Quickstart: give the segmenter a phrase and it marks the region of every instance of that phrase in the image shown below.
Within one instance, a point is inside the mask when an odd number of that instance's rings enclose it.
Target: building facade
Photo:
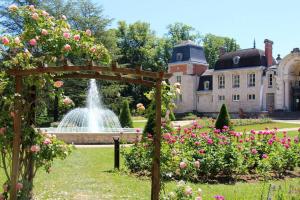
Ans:
[[[181,85],[181,93],[176,100],[177,107],[175,113],[182,113],[195,111],[203,113],[215,113],[219,111],[222,104],[226,104],[230,112],[234,113],[243,112],[252,112],[273,111],[277,110],[284,111],[300,111],[300,51],[296,48],[288,55],[281,59],[279,55],[275,61],[272,55],[272,48],[273,42],[267,39],[265,41],[265,50],[256,49],[256,48],[243,49],[227,53],[222,48],[220,51],[220,56],[213,69],[209,69],[205,56],[203,48],[188,41],[174,47],[171,59],[167,70],[173,74],[169,81],[173,84],[178,81]]]

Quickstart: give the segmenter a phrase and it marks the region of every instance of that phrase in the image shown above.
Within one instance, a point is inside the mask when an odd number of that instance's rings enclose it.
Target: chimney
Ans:
[[[220,47],[219,48],[219,57],[223,56],[227,51],[226,47],[222,46]]]
[[[267,67],[271,66],[273,63],[272,49],[273,41],[266,39],[264,40],[265,46],[265,54],[267,62]]]

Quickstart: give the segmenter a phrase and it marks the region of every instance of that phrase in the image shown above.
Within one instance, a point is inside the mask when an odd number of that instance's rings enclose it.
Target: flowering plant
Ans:
[[[221,130],[212,128],[210,131],[201,131],[201,126],[195,121],[190,128],[181,129],[180,127],[175,130],[170,131],[163,127],[162,136],[161,165],[162,177],[165,179],[187,180],[196,182],[222,178],[236,178],[243,175],[248,175],[252,176],[263,175],[264,177],[274,175],[281,176],[288,170],[293,170],[300,165],[300,152],[299,135],[293,138],[288,136],[286,132],[281,133],[276,130],[272,130],[256,131],[252,130],[250,134],[233,131],[226,127]],[[133,145],[125,154],[125,163],[132,172],[143,173],[151,171],[151,159],[149,159],[152,151],[153,140],[150,134],[146,139]]]
[[[8,54],[5,60],[4,65],[9,68],[15,67],[28,68],[32,68],[38,66],[40,67],[52,64],[57,65],[57,61],[61,61],[63,65],[67,64],[65,60],[71,60],[77,64],[81,64],[87,61],[91,62],[92,61],[104,63],[108,63],[110,61],[110,57],[105,47],[101,44],[96,44],[93,37],[91,37],[91,32],[89,29],[85,31],[73,30],[68,23],[65,16],[61,16],[61,19],[56,19],[44,10],[36,9],[33,5],[18,7],[13,5],[9,7],[10,15],[21,18],[24,23],[24,29],[22,33],[16,36],[7,35],[3,35],[1,39],[4,49]]]

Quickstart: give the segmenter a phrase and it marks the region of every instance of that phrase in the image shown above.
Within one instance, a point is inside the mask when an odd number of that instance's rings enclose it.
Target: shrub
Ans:
[[[225,104],[223,104],[221,108],[215,125],[216,129],[220,129],[221,130],[225,126],[229,127],[230,125],[230,117]]]
[[[202,132],[200,125],[195,122],[192,127],[183,129],[171,130],[163,127],[162,131],[161,162],[161,172],[163,179],[171,179],[192,181],[197,182],[202,181],[206,181],[210,179],[227,178],[226,180],[230,180],[234,179],[239,175],[251,175],[256,176],[269,177],[274,174],[281,175],[288,171],[300,166],[300,149],[299,136],[292,138],[288,137],[285,132],[282,134],[276,130],[252,131],[248,134],[233,131],[229,129],[212,129],[209,131]],[[148,137],[125,150],[124,154],[126,167],[132,172],[140,174],[149,175],[151,171],[151,157],[153,149],[153,140],[150,134]]]
[[[155,131],[155,120],[156,116],[155,111],[155,107],[154,103],[151,103],[148,109],[147,110],[147,122],[143,131],[143,136],[146,137],[148,133],[153,135]]]
[[[119,118],[120,120],[121,125],[122,127],[126,127],[133,128],[133,123],[131,117],[130,109],[129,108],[129,104],[127,100],[124,100],[123,103],[122,109],[121,109]]]

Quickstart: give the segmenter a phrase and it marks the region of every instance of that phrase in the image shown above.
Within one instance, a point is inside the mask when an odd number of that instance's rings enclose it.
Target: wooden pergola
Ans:
[[[156,104],[156,132],[154,135],[154,150],[152,166],[152,175],[151,179],[152,183],[151,188],[151,200],[158,200],[160,191],[160,164],[161,142],[161,89],[162,81],[171,77],[171,73],[157,72],[145,71],[140,68],[133,69],[131,68],[119,68],[116,62],[111,67],[97,66],[73,66],[51,67],[41,67],[30,69],[12,69],[8,71],[8,74],[15,77],[15,92],[21,94],[22,92],[22,78],[28,76],[38,76],[44,74],[50,74],[57,75],[53,78],[61,79],[65,78],[94,79],[110,80],[143,85],[153,88],[156,88],[155,98]],[[21,126],[21,116],[20,105],[15,105],[14,128],[13,148],[12,157],[11,187],[10,194],[10,200],[17,200],[17,190],[16,186],[18,181],[19,173],[19,158],[21,138],[22,133]],[[17,100],[15,104],[20,104]]]

